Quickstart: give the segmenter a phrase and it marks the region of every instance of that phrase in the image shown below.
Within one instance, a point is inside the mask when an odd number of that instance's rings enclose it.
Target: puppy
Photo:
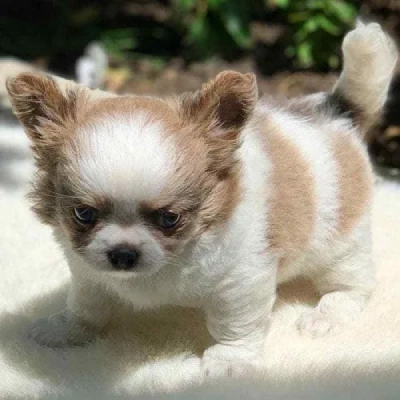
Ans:
[[[208,329],[216,343],[204,352],[202,364],[206,374],[220,375],[236,373],[261,360],[271,311],[275,301],[277,284],[299,276],[310,278],[322,296],[319,303],[312,311],[301,316],[297,324],[300,331],[319,336],[351,320],[361,312],[374,286],[374,270],[371,259],[370,213],[373,179],[370,165],[362,138],[365,131],[377,118],[385,102],[397,57],[395,46],[378,24],[359,24],[343,41],[344,67],[333,92],[299,98],[279,105],[269,100],[258,101],[255,75],[224,71],[197,92],[166,99],[132,96],[94,95],[89,89],[65,87],[52,78],[23,73],[7,83],[14,110],[31,140],[38,172],[32,189],[33,209],[43,222],[52,226],[70,266],[72,279],[66,310],[38,324],[31,335],[40,343],[52,346],[79,345],[90,340],[110,320],[116,296],[139,309],[173,305],[203,308]]]

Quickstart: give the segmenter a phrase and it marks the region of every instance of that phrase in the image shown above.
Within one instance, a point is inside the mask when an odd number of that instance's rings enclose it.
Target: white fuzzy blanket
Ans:
[[[126,317],[118,319],[108,335],[87,347],[57,351],[40,347],[26,339],[26,333],[33,321],[63,308],[69,276],[68,269],[60,252],[53,241],[49,229],[36,221],[24,196],[33,169],[27,141],[20,127],[0,126],[0,393],[0,399],[54,398],[87,399],[111,398],[116,394],[127,395],[142,393],[177,390],[201,382],[199,356],[209,341],[201,316],[193,310],[165,310],[161,312],[132,315],[126,310],[120,310]],[[300,337],[294,327],[294,321],[300,313],[312,303],[313,298],[306,286],[300,283],[280,290],[280,300],[274,315],[265,360],[264,380],[276,383],[327,379],[335,377],[343,381],[351,381],[357,377],[377,376],[400,377],[400,187],[394,183],[386,182],[377,184],[374,212],[374,252],[377,266],[378,288],[364,313],[352,326],[337,335],[315,340]]]

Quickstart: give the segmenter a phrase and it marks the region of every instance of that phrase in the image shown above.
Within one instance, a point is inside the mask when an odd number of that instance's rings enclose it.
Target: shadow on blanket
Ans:
[[[56,312],[64,307],[68,287],[67,283],[54,291],[32,299],[27,303],[20,307],[18,311],[0,316],[0,351],[7,359],[7,364],[14,369],[27,375],[32,379],[45,380],[52,385],[63,386],[74,383],[84,374],[88,383],[96,381],[97,388],[109,389],[125,374],[134,374],[143,366],[148,367],[152,361],[159,363],[164,359],[170,361],[175,357],[179,358],[180,367],[184,367],[182,360],[190,363],[188,370],[188,383],[196,383],[191,381],[195,370],[199,372],[199,356],[211,343],[211,339],[206,329],[204,318],[200,310],[177,308],[164,308],[160,310],[134,313],[122,304],[106,332],[94,342],[82,348],[52,349],[40,346],[27,338],[29,330],[36,319],[44,317]],[[279,298],[275,312],[284,304],[305,303],[309,305],[314,304],[317,298],[310,284],[304,281],[299,281],[279,288]],[[193,369],[193,362],[197,364],[197,368]],[[169,364],[168,369],[173,368],[173,364]],[[159,391],[158,383],[153,382]],[[197,373],[197,380],[201,374]]]

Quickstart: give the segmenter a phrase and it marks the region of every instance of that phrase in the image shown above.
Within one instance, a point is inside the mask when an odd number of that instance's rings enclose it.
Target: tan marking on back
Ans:
[[[265,121],[264,126],[263,139],[265,143],[265,148],[272,165],[272,176],[268,186],[269,208],[269,221],[268,236],[270,245],[273,249],[278,249],[282,257],[280,265],[284,265],[296,259],[302,251],[306,250],[310,242],[314,227],[316,215],[315,183],[309,165],[297,147],[280,133],[280,128]]]
[[[335,132],[332,137],[332,150],[338,166],[338,190],[339,210],[338,233],[345,234],[349,232],[366,212],[372,196],[373,181],[371,169],[368,161],[363,155],[357,146],[353,137],[341,134]]]

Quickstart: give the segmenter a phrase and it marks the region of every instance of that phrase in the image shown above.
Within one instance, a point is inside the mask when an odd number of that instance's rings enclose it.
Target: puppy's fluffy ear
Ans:
[[[49,224],[55,224],[56,204],[54,195],[55,191],[55,168],[59,158],[59,149],[67,135],[71,134],[76,117],[78,94],[77,90],[67,91],[63,94],[54,79],[42,75],[23,73],[14,78],[7,81],[7,88],[15,114],[23,125],[26,132],[32,142],[32,148],[36,156],[36,164],[38,171],[30,196],[33,201],[33,209],[42,221]]]
[[[258,93],[255,74],[244,74],[232,71],[226,71],[219,74],[212,80],[203,85],[202,89],[186,100],[186,111],[189,117],[193,118],[197,118],[202,122],[211,120],[214,131],[211,129],[209,133],[213,136],[224,136],[226,133],[240,130],[246,122],[253,110],[257,101]]]
[[[43,75],[27,73],[22,73],[16,77],[8,80],[6,84],[13,108],[15,114],[24,127],[27,134],[32,141],[34,149],[37,151],[41,148],[45,148],[52,147],[60,141],[60,129],[66,126],[75,120],[77,105],[77,91],[69,91],[63,94],[54,79]]]
[[[216,78],[205,84],[198,92],[184,96],[182,103],[185,118],[190,121],[194,121],[199,127],[200,134],[205,135],[210,147],[210,153],[214,161],[215,168],[221,168],[226,169],[232,161],[232,156],[234,152],[239,146],[241,141],[240,134],[242,129],[253,112],[258,99],[258,93],[255,74],[244,74],[232,71],[226,71],[217,75]]]

